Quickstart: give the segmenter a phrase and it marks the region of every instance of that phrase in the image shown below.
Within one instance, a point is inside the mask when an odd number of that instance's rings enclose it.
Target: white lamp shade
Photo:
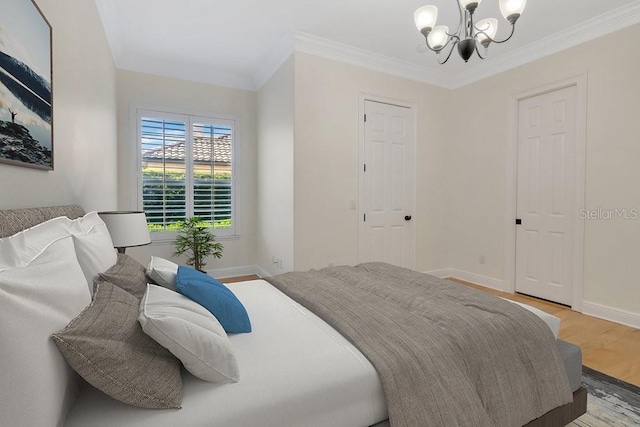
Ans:
[[[467,9],[469,5],[472,5],[474,9],[478,7],[480,4],[482,0],[460,0],[460,2],[461,6],[465,9]]]
[[[438,10],[436,6],[431,5],[427,5],[419,8],[415,11],[414,16],[415,24],[418,30],[421,31],[426,28],[430,31],[435,25],[437,20]]]
[[[428,39],[429,44],[433,50],[440,50],[444,47],[447,42],[449,37],[447,33],[449,32],[449,27],[442,25],[434,27],[433,31],[429,34]]]
[[[109,212],[99,212],[98,214],[107,226],[113,242],[114,247],[118,248],[122,248],[145,245],[151,243],[151,240],[144,212],[128,211],[111,211]]]
[[[488,38],[494,39],[497,32],[498,27],[498,23],[497,19],[493,18],[488,18],[480,21],[475,25],[477,32],[477,41],[486,46],[492,41]]]
[[[521,15],[524,9],[526,4],[526,0],[500,0],[500,9],[503,16],[507,21],[513,22]]]

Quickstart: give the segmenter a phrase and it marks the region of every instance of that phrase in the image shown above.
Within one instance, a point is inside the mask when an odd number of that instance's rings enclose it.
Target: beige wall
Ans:
[[[349,210],[349,201],[358,199],[358,105],[361,92],[405,100],[418,105],[416,268],[421,271],[450,268],[485,276],[506,284],[513,279],[504,277],[505,257],[508,122],[510,99],[515,94],[583,74],[588,76],[586,179],[586,209],[640,209],[640,128],[635,117],[640,109],[640,83],[636,71],[640,65],[640,52],[633,41],[640,39],[640,25],[632,27],[454,91],[443,90],[350,65],[299,53],[295,54],[295,203],[294,262],[296,270],[321,267],[330,263],[354,265],[357,261],[357,211]],[[633,268],[640,254],[640,220],[588,221],[585,225],[584,301],[640,314],[640,270]],[[486,265],[479,264],[480,255],[486,256]]]
[[[257,188],[257,224],[257,264],[270,275],[293,270],[294,262],[294,208],[293,204],[294,135],[294,60],[292,55],[281,67],[259,90],[257,96],[257,123],[258,137]],[[273,263],[273,257],[281,260],[281,267]]]
[[[120,115],[120,145],[125,149],[130,142],[129,116],[131,104],[245,114],[257,119],[258,159],[247,158],[259,171],[253,175],[255,185],[252,214],[256,213],[252,251],[246,246],[225,255],[228,266],[248,265],[251,259],[271,273],[280,272],[270,263],[273,256],[283,259],[283,270],[317,268],[330,264],[357,264],[357,211],[350,210],[350,200],[358,200],[359,101],[362,93],[398,99],[417,105],[417,147],[416,268],[421,271],[452,268],[504,281],[509,99],[512,95],[581,74],[588,74],[586,209],[640,208],[640,143],[640,134],[634,118],[640,108],[640,79],[634,74],[640,64],[640,52],[632,42],[640,38],[640,26],[635,26],[454,91],[446,90],[311,55],[296,53],[257,94],[119,71]],[[640,314],[640,273],[633,268],[640,252],[640,221],[592,221],[586,222],[584,300]],[[125,207],[129,198],[127,151],[120,150],[120,207]],[[266,167],[278,159],[278,171],[270,173]],[[486,256],[486,265],[479,264],[480,255]]]
[[[640,128],[637,121],[640,108],[640,49],[636,46],[640,36],[640,24],[457,90],[453,92],[448,151],[445,160],[450,169],[444,183],[451,198],[448,212],[449,238],[451,249],[450,267],[504,280],[506,185],[509,96],[582,73],[588,73],[586,164],[586,209],[640,208]],[[640,220],[592,220],[585,223],[584,300],[640,314],[640,271],[637,267],[640,256]],[[487,265],[480,265],[477,260],[482,253],[487,256]]]
[[[367,69],[301,53],[295,53],[295,174],[294,178],[295,198],[294,266],[296,270],[324,267],[330,263],[355,265],[358,261],[357,245],[358,211],[350,209],[350,201],[358,201],[360,95],[364,93],[405,101],[417,105],[417,206],[414,215],[417,233],[416,267],[420,270],[440,268],[447,264],[446,228],[446,212],[447,196],[440,185],[441,176],[445,171],[442,159],[447,140],[445,123],[448,91]]]
[[[54,163],[55,171],[42,171],[0,163],[0,209],[78,203],[88,210],[115,209],[117,201],[117,171],[115,70],[113,61],[95,3],[76,0],[39,0],[38,4],[53,28]]]
[[[256,253],[256,92],[248,91],[144,74],[129,71],[117,70],[118,114],[118,144],[119,208],[124,209],[136,209],[136,152],[137,148],[135,114],[135,108],[150,109],[200,115],[211,115],[218,117],[230,116],[236,120],[236,219],[240,238],[218,238],[224,245],[223,257],[218,260],[207,260],[206,270],[221,270],[255,265]],[[126,251],[143,263],[147,263],[151,255],[171,259],[174,248],[171,243],[153,243],[152,245],[138,248],[132,248]],[[237,270],[229,270],[228,274],[244,273]],[[217,275],[226,275],[224,271],[219,271]],[[185,262],[183,258],[177,262]]]

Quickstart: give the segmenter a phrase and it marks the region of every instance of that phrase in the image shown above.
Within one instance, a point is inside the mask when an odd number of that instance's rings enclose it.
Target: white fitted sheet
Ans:
[[[373,425],[387,418],[386,403],[379,378],[373,366],[355,347],[322,320],[263,280],[255,280],[228,285],[246,307],[252,322],[253,332],[249,334],[230,335],[230,340],[240,368],[240,383],[220,385],[204,382],[185,372],[183,376],[184,396],[181,410],[152,410],[135,408],[118,402],[85,384],[67,419],[66,426],[72,427],[101,426],[203,427],[250,426],[338,426],[352,427]]]

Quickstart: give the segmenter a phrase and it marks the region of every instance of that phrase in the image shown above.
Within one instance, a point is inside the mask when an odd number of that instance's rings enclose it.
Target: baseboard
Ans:
[[[270,277],[273,275],[271,274],[261,267],[259,266],[255,266],[255,270],[256,270],[255,274],[256,274],[261,278]]]
[[[437,277],[444,278],[450,277],[469,282],[492,289],[504,292],[504,281],[500,279],[497,279],[486,276],[452,268],[446,268],[426,272],[426,273]]]
[[[253,275],[255,274],[260,275],[258,271],[258,267],[254,265],[250,266],[246,266],[216,269],[206,270],[207,274],[213,277],[221,279],[240,276]]]
[[[586,301],[583,301],[583,309],[582,313],[588,315],[626,325],[631,327],[640,329],[640,314],[604,305]]]
[[[453,277],[453,269],[449,268],[443,268],[445,269],[440,269],[428,271],[423,272],[427,274],[438,277],[439,278],[444,278]]]

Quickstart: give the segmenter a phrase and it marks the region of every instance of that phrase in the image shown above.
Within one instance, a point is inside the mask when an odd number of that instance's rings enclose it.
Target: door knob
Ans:
[[[407,215],[404,217],[405,221],[409,221],[413,218],[412,217],[411,215]]]

